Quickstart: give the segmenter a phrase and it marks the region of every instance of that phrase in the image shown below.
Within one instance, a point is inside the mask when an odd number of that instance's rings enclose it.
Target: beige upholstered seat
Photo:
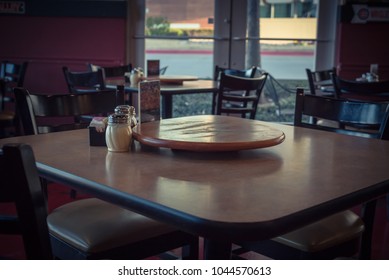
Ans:
[[[351,211],[345,211],[336,214],[283,235],[275,238],[273,240],[290,247],[306,252],[315,252],[322,251],[337,245],[360,237],[360,236],[364,230],[364,224],[360,217]]]
[[[113,205],[97,199],[92,198],[81,200],[66,204],[53,210],[47,220],[52,242],[54,255],[58,258],[62,259],[93,258],[120,258],[133,259],[144,258],[156,254],[164,252],[164,247],[167,250],[176,248],[170,245],[177,243],[177,248],[185,244],[185,240],[192,239],[195,251],[197,246],[197,240],[188,234],[178,231],[175,228],[148,218],[144,216]],[[159,240],[158,246],[153,247],[153,240]],[[150,248],[143,242],[150,239]],[[197,258],[196,252],[192,253],[194,258]],[[115,251],[121,252],[118,256]]]

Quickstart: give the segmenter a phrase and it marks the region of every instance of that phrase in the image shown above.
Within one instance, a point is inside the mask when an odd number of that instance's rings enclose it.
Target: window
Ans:
[[[193,75],[205,78],[211,78],[213,70],[213,43],[214,27],[213,23],[214,15],[214,2],[207,0],[199,0],[195,1],[187,0],[178,1],[174,0],[146,0],[145,60],[149,60],[159,59],[161,68],[166,67],[166,74],[173,75]]]

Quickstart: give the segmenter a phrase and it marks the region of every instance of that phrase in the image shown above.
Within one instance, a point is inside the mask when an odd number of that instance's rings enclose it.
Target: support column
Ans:
[[[318,0],[317,16],[318,20],[317,25],[317,40],[315,52],[315,59],[314,63],[315,71],[321,70],[332,69],[335,65],[336,35],[337,30],[336,30],[338,18],[337,19],[338,9],[338,0]]]

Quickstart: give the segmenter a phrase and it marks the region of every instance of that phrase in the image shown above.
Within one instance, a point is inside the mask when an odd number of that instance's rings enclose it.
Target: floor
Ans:
[[[389,220],[386,211],[386,201],[384,197],[378,200],[373,236],[372,259],[377,260],[389,260]],[[20,237],[16,236],[12,236],[0,235],[0,259],[24,259],[25,257],[22,248],[22,241]],[[49,211],[63,204],[71,201],[68,188],[63,186],[55,185],[51,185],[49,188]],[[248,259],[267,259],[267,257],[251,252],[239,256]],[[9,206],[2,206],[0,203],[0,213],[4,213],[6,211],[11,213],[14,210]],[[80,193],[77,193],[77,198],[83,198],[87,196]],[[202,244],[202,239],[200,243]]]

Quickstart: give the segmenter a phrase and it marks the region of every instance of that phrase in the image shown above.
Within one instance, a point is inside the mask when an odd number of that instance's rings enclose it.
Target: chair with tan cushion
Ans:
[[[350,210],[346,210],[278,237],[260,242],[238,243],[241,247],[234,252],[238,254],[249,251],[254,251],[276,259],[333,259],[339,257],[348,257],[355,256],[359,253],[359,258],[367,258],[371,255],[369,246],[372,229],[371,221],[366,221]],[[375,138],[389,140],[389,109],[388,104],[382,103],[363,102],[342,100],[334,98],[309,94],[305,96],[303,89],[297,89],[294,125],[301,127],[323,130],[362,137]],[[311,117],[316,117],[321,119],[346,123],[355,123],[374,124],[380,126],[376,132],[369,132],[323,125],[312,121]]]
[[[49,259],[53,257],[61,259],[141,259],[153,256],[180,247],[186,247],[182,252],[182,258],[198,259],[198,238],[170,226],[94,198],[90,198],[68,203],[55,209],[52,213],[47,216],[47,206],[39,178],[33,151],[29,145],[19,144],[5,144],[0,151],[0,172],[2,179],[0,191],[0,203],[16,203],[17,216],[0,216],[0,234],[22,234],[28,259]],[[50,235],[51,245],[49,241]]]
[[[184,246],[190,249],[188,254],[190,258],[197,258],[197,238],[167,225],[150,219],[146,217],[93,198],[81,200],[67,204],[54,210],[48,218],[49,227],[51,236],[54,256],[61,259],[132,258],[142,258]],[[33,94],[22,88],[15,88],[15,95],[25,133],[33,135],[43,131],[39,129],[36,118],[46,116],[66,116],[70,117],[92,113],[104,113],[115,108],[116,97],[114,93],[109,92],[57,95]],[[45,132],[81,128],[76,123],[52,127],[47,125],[43,127]]]

